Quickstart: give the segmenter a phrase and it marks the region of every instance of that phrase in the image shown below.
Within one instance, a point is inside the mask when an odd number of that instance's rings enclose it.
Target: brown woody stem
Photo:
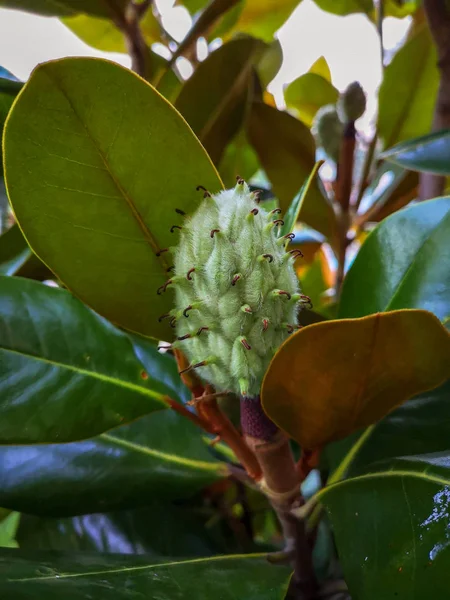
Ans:
[[[349,122],[345,127],[340,150],[335,189],[336,189],[336,197],[340,208],[339,217],[339,233],[338,264],[335,287],[337,296],[343,283],[344,275],[345,263],[348,240],[347,236],[350,225],[350,198],[352,189],[353,175],[354,156],[356,137],[356,132],[354,122]]]
[[[424,8],[428,23],[437,48],[438,60],[438,66],[440,73],[440,79],[433,120],[432,131],[439,131],[450,127],[450,4],[445,0],[424,0]],[[445,188],[445,177],[429,173],[420,173],[419,198],[423,200],[442,195]]]
[[[317,590],[317,583],[313,569],[311,545],[307,535],[304,521],[298,519],[292,515],[291,510],[305,503],[300,491],[300,481],[288,439],[265,414],[261,406],[260,397],[254,398],[241,398],[241,423],[245,441],[255,454],[261,467],[263,476],[262,488],[269,499],[279,518],[286,544],[286,553],[293,556],[294,574],[291,585],[292,591],[295,595],[303,600],[312,600]]]
[[[130,0],[129,4],[126,9],[125,14],[123,14],[115,8],[113,12],[113,17],[117,27],[121,30],[124,36],[128,53],[131,58],[131,69],[145,79],[148,74],[150,57],[149,51],[140,27],[140,22],[151,5],[153,0],[144,0],[140,3]]]

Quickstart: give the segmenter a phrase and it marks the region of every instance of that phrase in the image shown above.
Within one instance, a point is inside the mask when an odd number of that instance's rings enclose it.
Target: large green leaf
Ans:
[[[236,178],[238,175],[248,181],[258,170],[259,166],[258,158],[254,150],[249,143],[246,136],[245,131],[241,130],[227,146],[224,152],[219,168],[220,175],[226,187],[233,187],[236,182]]]
[[[128,0],[0,0],[0,7],[11,8],[35,13],[46,16],[68,16],[83,13],[99,16],[103,16],[110,17],[118,13],[122,14],[127,4]]]
[[[10,109],[16,97],[23,85],[22,83],[6,77],[0,77],[0,136],[2,135],[5,122]],[[3,176],[3,170],[2,149],[0,143],[0,176]]]
[[[152,344],[147,352],[152,354],[152,364],[143,365],[137,358],[129,337],[95,314],[67,291],[46,286],[30,280],[0,276],[0,443],[7,444],[68,442],[88,438],[152,412],[166,408],[165,396],[177,396],[180,381],[174,360],[170,356],[160,354]]]
[[[214,597],[224,600],[244,599],[249,600],[282,600],[285,595],[290,574],[289,567],[269,565],[264,555],[241,555],[200,558],[182,561],[172,560],[153,562],[147,557],[102,557],[89,555],[69,556],[49,554],[31,555],[12,550],[2,550],[1,555],[0,570],[0,595],[7,600],[24,600],[32,597],[50,600],[84,600],[88,597],[94,600],[127,600],[131,597],[164,600],[209,600]]]
[[[385,149],[399,142],[427,133],[431,125],[439,80],[435,47],[428,27],[423,27],[399,50],[385,70],[379,93],[378,133]]]
[[[14,275],[20,267],[24,265],[27,260],[31,257],[31,251],[18,226],[14,225],[0,236],[0,275]]]
[[[355,13],[365,13],[373,19],[376,17],[374,0],[314,0],[317,5],[324,10],[339,15],[347,15]],[[421,0],[383,0],[383,8],[385,16],[392,16],[400,18],[413,14],[421,4]]]
[[[313,138],[308,128],[298,120],[287,113],[262,103],[256,102],[252,104],[248,122],[248,136],[259,157],[261,164],[272,184],[274,193],[279,198],[281,210],[286,213],[292,201],[308,178],[315,164],[315,147]],[[333,210],[319,189],[316,181],[307,194],[308,202],[307,206],[312,210],[304,211],[298,217],[311,227],[324,234],[328,238],[333,238],[335,230],[335,218]]]
[[[404,310],[386,313],[381,313],[360,319],[322,322],[306,327],[288,338],[278,351],[269,366],[262,385],[262,401],[264,410],[273,421],[299,443],[303,449],[313,450],[335,440],[343,438],[358,429],[376,422],[412,396],[440,385],[447,379],[450,372],[450,335],[431,312],[415,310]]]
[[[446,597],[448,593],[448,568],[450,557],[450,455],[446,453],[403,457],[373,466],[370,471],[326,488],[318,495],[328,510],[334,529],[339,554],[350,593],[356,600],[378,600],[391,597],[397,600],[421,600],[426,597],[437,599]]]
[[[324,456],[327,467],[334,473],[333,479],[341,479],[345,476],[350,477],[375,462],[404,455],[421,454],[448,450],[449,425],[450,421],[450,380],[441,386],[433,390],[416,396],[402,405],[377,423],[364,430],[326,447],[324,451]]]
[[[409,169],[420,171],[430,172],[442,175],[450,175],[450,130],[445,130],[401,143],[383,153],[383,157],[388,161]]]
[[[168,502],[157,502],[149,500],[146,507],[133,510],[91,514],[59,519],[22,515],[17,535],[21,550],[52,550],[78,552],[92,552],[120,554],[144,554],[158,557],[167,556],[202,556],[239,551],[231,533],[223,524],[223,520],[213,507],[185,503],[181,505]],[[215,517],[215,523],[207,523]]]
[[[268,42],[272,41],[274,34],[288,18],[296,7],[300,4],[301,0],[241,0],[239,16],[232,32],[246,33],[255,36]]]
[[[81,58],[68,58],[38,66],[19,96],[9,117],[5,130],[5,165],[8,192],[20,225],[33,250],[77,296],[111,321],[131,330],[165,339],[173,334],[166,320],[159,323],[157,318],[171,306],[172,291],[157,296],[157,291],[168,277],[166,270],[171,265],[170,254],[158,252],[176,243],[176,233],[170,233],[171,226],[179,220],[175,207],[190,213],[202,199],[196,188],[200,183],[214,192],[221,188],[221,182],[205,151],[181,117],[155,90],[129,71],[109,61]]]
[[[200,64],[192,76],[184,85],[175,103],[176,107],[186,119],[208,152],[215,164],[219,164],[223,152],[229,141],[236,135],[242,124],[246,107],[248,91],[254,64],[257,56],[263,52],[264,46],[260,41],[250,38],[244,38],[231,41],[212,53],[205,61]]]
[[[66,444],[0,447],[0,505],[26,513],[53,517],[68,516],[145,506],[152,500],[180,499],[188,497],[228,474],[226,465],[213,459],[201,436],[201,431],[187,419],[172,411],[164,411],[159,413],[154,413],[131,424],[90,440]]]
[[[298,111],[300,119],[310,127],[317,111],[323,106],[329,104],[334,104],[338,101],[339,94],[338,90],[326,79],[320,75],[312,72],[309,72],[299,77],[288,85],[284,93],[286,104],[289,108],[293,108]]]
[[[422,308],[433,312],[442,320],[450,314],[450,257],[448,240],[450,235],[450,196],[417,204],[402,210],[392,215],[375,228],[363,245],[348,273],[344,282],[338,314],[340,318],[357,317],[383,311],[405,308]]]
[[[84,14],[74,16],[62,19],[63,23],[81,39],[87,44],[100,50],[107,52],[117,52],[126,53],[127,49],[123,33],[119,30],[112,19],[101,18]],[[149,45],[160,40],[160,27],[151,9],[146,11],[144,18],[140,22],[140,28],[145,41]]]

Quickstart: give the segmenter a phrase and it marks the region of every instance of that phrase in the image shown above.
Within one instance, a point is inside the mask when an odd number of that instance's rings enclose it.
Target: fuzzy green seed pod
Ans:
[[[327,156],[338,163],[340,147],[344,129],[343,125],[339,118],[335,105],[330,104],[322,107],[316,113],[312,127],[312,132],[316,140],[318,146],[322,147]]]
[[[339,117],[343,123],[354,122],[363,115],[366,109],[366,95],[359,82],[355,81],[349,85],[343,93],[341,93],[337,103],[337,109]]]
[[[264,374],[276,349],[297,327],[298,305],[307,298],[299,294],[298,280],[293,265],[294,256],[285,249],[291,237],[281,237],[278,232],[282,222],[278,217],[278,210],[268,213],[258,206],[258,195],[251,192],[245,182],[239,179],[236,188],[211,196],[206,192],[204,200],[193,215],[185,218],[180,234],[179,244],[174,250],[174,275],[171,279],[171,287],[175,288],[176,308],[170,312],[178,339],[172,344],[183,351],[202,379],[214,385],[217,391],[229,391],[246,396],[254,396],[259,393]]]

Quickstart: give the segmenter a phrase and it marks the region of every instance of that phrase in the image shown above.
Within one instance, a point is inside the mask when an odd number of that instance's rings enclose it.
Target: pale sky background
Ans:
[[[374,25],[363,15],[354,15],[339,17],[320,11],[312,0],[304,0],[278,32],[284,55],[283,67],[269,88],[281,105],[283,86],[305,72],[319,56],[324,55],[330,67],[334,84],[342,90],[351,82],[358,79],[368,94],[368,108],[363,127],[368,125],[376,109],[376,93],[381,77],[378,38]],[[26,80],[34,67],[41,62],[65,56],[95,56],[108,58],[129,66],[129,58],[125,55],[100,52],[86,45],[56,19],[41,17],[27,13],[0,8],[0,65],[8,69],[20,79]],[[182,39],[191,24],[189,15],[183,7],[172,7],[173,0],[156,0],[165,25],[175,39]],[[394,48],[405,34],[410,20],[387,18],[384,27],[385,46],[388,50]]]

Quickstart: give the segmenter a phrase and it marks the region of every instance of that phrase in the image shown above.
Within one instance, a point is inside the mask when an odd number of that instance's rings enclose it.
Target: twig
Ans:
[[[367,182],[371,167],[372,167],[373,158],[378,138],[378,134],[376,130],[371,141],[365,153],[363,167],[361,172],[361,176],[358,183],[356,187],[357,190],[356,197],[354,204],[354,212],[357,212],[361,202],[363,196],[367,186]]]
[[[440,79],[432,126],[432,131],[438,131],[450,127],[450,4],[445,0],[424,0],[424,8],[428,23],[437,48],[438,60],[438,66],[440,73]],[[426,200],[443,194],[445,187],[445,177],[429,173],[420,173],[419,200]]]
[[[348,243],[348,232],[351,222],[349,209],[353,178],[354,155],[356,139],[356,129],[353,121],[346,123],[341,143],[336,182],[336,197],[340,210],[338,214],[339,234],[338,263],[335,286],[336,295],[338,296],[343,282],[345,265],[346,254]]]
[[[264,478],[261,483],[262,490],[269,499],[277,515],[281,525],[286,545],[282,558],[291,557],[294,570],[294,574],[291,583],[291,593],[303,600],[312,600],[318,588],[312,562],[312,548],[306,532],[305,521],[297,519],[291,512],[294,507],[302,505],[304,501],[300,489],[300,481],[288,439],[263,412],[259,398],[241,398],[241,424],[246,443],[254,452],[261,466]]]
[[[147,78],[149,71],[150,53],[140,27],[140,22],[152,4],[152,0],[144,0],[138,3],[134,0],[130,0],[124,15],[118,11],[114,12],[113,18],[116,25],[123,33],[128,52],[131,58],[131,66],[132,70],[142,77]]]

